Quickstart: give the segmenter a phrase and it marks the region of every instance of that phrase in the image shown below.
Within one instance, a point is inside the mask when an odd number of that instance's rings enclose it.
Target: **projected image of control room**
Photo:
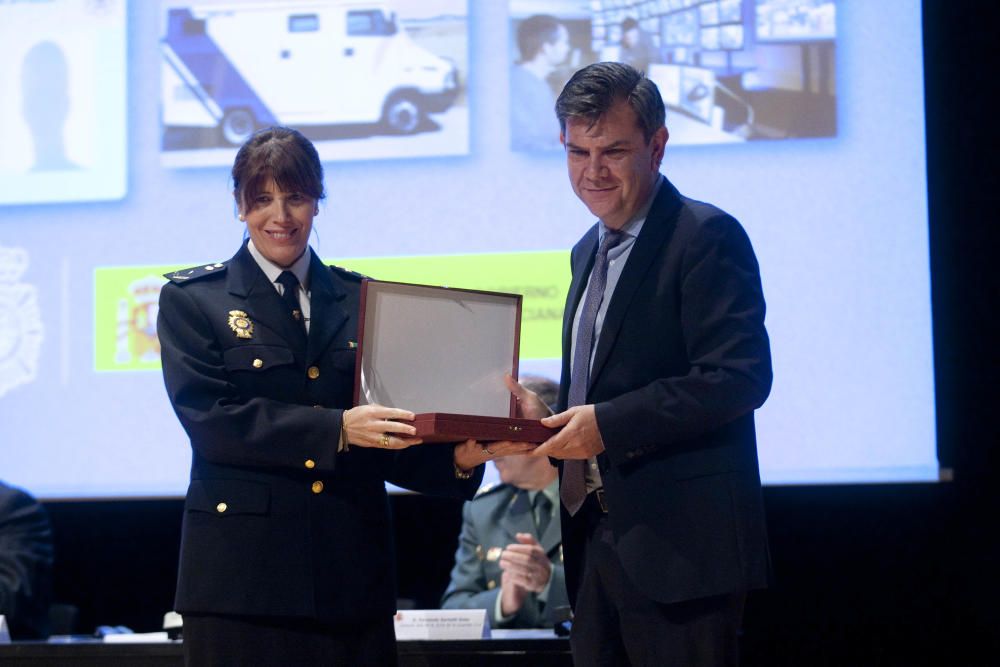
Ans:
[[[659,88],[667,108],[672,144],[709,144],[835,136],[837,127],[836,106],[836,0],[601,0],[569,2],[551,1],[531,5],[548,9],[556,16],[570,16],[585,11],[590,15],[591,44],[580,52],[593,55],[594,61],[624,61],[647,73]]]

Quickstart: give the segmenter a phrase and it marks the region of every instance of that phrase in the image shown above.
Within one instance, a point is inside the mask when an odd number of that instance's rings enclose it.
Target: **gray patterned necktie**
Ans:
[[[608,253],[626,237],[622,232],[606,230],[605,235],[597,252],[589,284],[578,325],[568,397],[568,407],[586,404],[589,382],[591,353],[593,348],[596,318],[602,302],[607,281],[608,261]],[[571,516],[578,512],[586,497],[586,486],[585,475],[587,460],[564,460],[563,465],[563,474],[560,483],[560,498]]]

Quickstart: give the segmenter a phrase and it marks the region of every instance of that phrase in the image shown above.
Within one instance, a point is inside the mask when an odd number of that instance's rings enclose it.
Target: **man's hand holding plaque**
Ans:
[[[516,415],[521,418],[541,420],[552,415],[552,411],[536,393],[525,387],[507,373],[504,377],[504,382],[508,389],[514,397],[516,402]]]
[[[509,374],[505,374],[504,383],[516,401],[516,417],[521,419],[540,420],[544,427],[545,419],[552,416],[552,411],[536,393],[522,385]],[[511,441],[502,441],[489,443],[489,448],[494,450],[514,445],[525,445],[523,450],[516,452],[512,451],[507,453],[533,453],[539,446],[538,442],[530,443]],[[552,430],[553,435],[558,431]]]
[[[508,375],[505,379],[505,383],[517,402],[517,415],[524,418],[541,420],[542,425],[553,430],[552,436],[532,449],[532,455],[561,459],[587,459],[605,450],[596,420],[594,405],[585,405],[572,407],[562,413],[554,414],[535,393],[526,388]]]

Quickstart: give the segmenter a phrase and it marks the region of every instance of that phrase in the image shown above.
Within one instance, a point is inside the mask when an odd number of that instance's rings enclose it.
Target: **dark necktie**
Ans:
[[[551,503],[543,491],[538,491],[535,497],[533,507],[533,511],[537,533],[539,540],[544,536],[545,531],[549,524],[551,517]]]
[[[293,272],[286,270],[279,275],[276,282],[283,286],[282,299],[286,305],[289,313],[296,321],[305,333],[305,327],[298,295],[299,287],[299,282],[296,276]]]
[[[591,353],[593,348],[595,324],[597,315],[603,300],[607,281],[608,259],[608,252],[624,239],[624,234],[619,231],[606,231],[604,238],[597,252],[588,288],[578,324],[568,398],[568,407],[586,404],[589,381]],[[586,460],[564,460],[563,465],[563,474],[560,484],[560,498],[571,516],[578,512],[586,497]]]

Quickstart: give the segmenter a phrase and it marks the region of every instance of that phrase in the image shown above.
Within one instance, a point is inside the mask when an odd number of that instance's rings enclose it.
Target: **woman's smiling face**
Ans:
[[[302,193],[281,191],[272,178],[252,200],[246,203],[246,209],[242,212],[251,240],[264,257],[280,267],[290,267],[303,253],[307,247],[313,220],[318,211],[316,199]]]

